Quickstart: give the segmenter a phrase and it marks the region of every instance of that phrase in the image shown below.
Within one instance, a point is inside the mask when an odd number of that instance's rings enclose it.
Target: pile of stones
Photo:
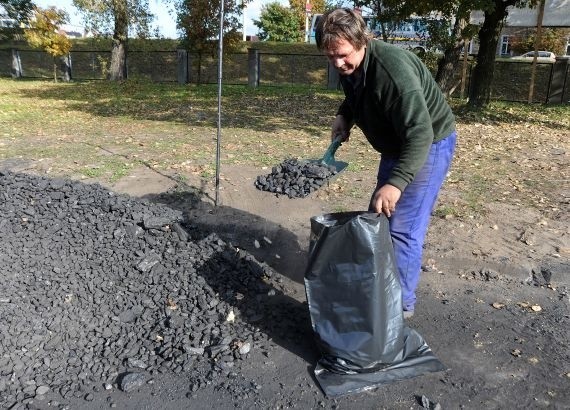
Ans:
[[[333,166],[326,165],[316,161],[302,161],[295,159],[287,159],[280,164],[272,168],[272,172],[267,175],[262,175],[257,177],[254,183],[257,188],[261,190],[288,196],[290,198],[300,198],[305,197],[318,189],[322,186],[332,177],[337,174],[337,169]]]
[[[53,393],[65,399],[83,398],[92,399],[93,385],[130,391],[163,372],[191,374],[193,382],[190,390],[196,390],[221,377],[226,385],[238,377],[240,364],[249,359],[251,351],[259,347],[270,338],[302,337],[297,333],[299,317],[305,314],[300,304],[293,310],[268,309],[266,305],[279,292],[278,275],[267,265],[211,232],[197,232],[185,221],[181,212],[162,205],[114,193],[98,185],[0,171],[0,378],[0,409],[20,406]]]

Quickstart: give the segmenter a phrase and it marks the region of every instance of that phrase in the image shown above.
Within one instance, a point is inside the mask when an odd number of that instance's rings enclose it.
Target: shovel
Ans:
[[[335,168],[337,173],[338,173],[345,169],[348,165],[348,163],[340,161],[335,160],[334,156],[337,150],[342,144],[342,137],[338,134],[332,141],[326,151],[322,158],[318,162],[322,165],[331,166]]]
[[[341,136],[337,135],[332,141],[321,160],[321,163],[325,165],[334,165],[335,161],[334,155],[339,147],[340,147],[342,143],[342,139]]]

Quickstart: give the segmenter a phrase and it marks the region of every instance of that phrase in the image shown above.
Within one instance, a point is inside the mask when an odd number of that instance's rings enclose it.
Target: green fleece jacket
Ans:
[[[403,191],[423,165],[427,157],[431,144],[443,139],[452,133],[455,128],[454,116],[444,96],[427,68],[416,55],[411,52],[378,40],[371,40],[367,45],[361,75],[341,76],[341,83],[346,97],[337,114],[343,115],[350,124],[356,124],[362,131],[372,146],[383,155],[399,158],[398,162],[387,182]]]

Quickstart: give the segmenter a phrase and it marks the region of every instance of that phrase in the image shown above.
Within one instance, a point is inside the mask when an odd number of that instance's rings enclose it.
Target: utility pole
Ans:
[[[534,44],[534,55],[531,68],[531,75],[529,89],[528,99],[528,103],[532,103],[533,99],[535,79],[536,73],[537,62],[539,47],[541,43],[542,39],[542,29],[544,14],[545,4],[545,0],[541,0],[539,7],[537,19],[537,29]]]
[[[310,0],[306,0],[305,13],[305,37],[304,41],[307,42],[309,41],[309,15],[311,14],[312,6],[310,3]]]

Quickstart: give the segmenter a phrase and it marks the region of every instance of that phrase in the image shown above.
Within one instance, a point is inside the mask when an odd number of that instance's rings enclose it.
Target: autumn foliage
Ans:
[[[30,22],[30,27],[24,30],[24,35],[28,43],[35,48],[40,48],[52,56],[54,60],[54,81],[57,81],[57,73],[56,58],[66,55],[70,51],[72,44],[65,34],[59,32],[59,26],[67,21],[68,17],[66,12],[58,9],[52,6],[46,9],[36,7],[34,10],[34,15]]]

